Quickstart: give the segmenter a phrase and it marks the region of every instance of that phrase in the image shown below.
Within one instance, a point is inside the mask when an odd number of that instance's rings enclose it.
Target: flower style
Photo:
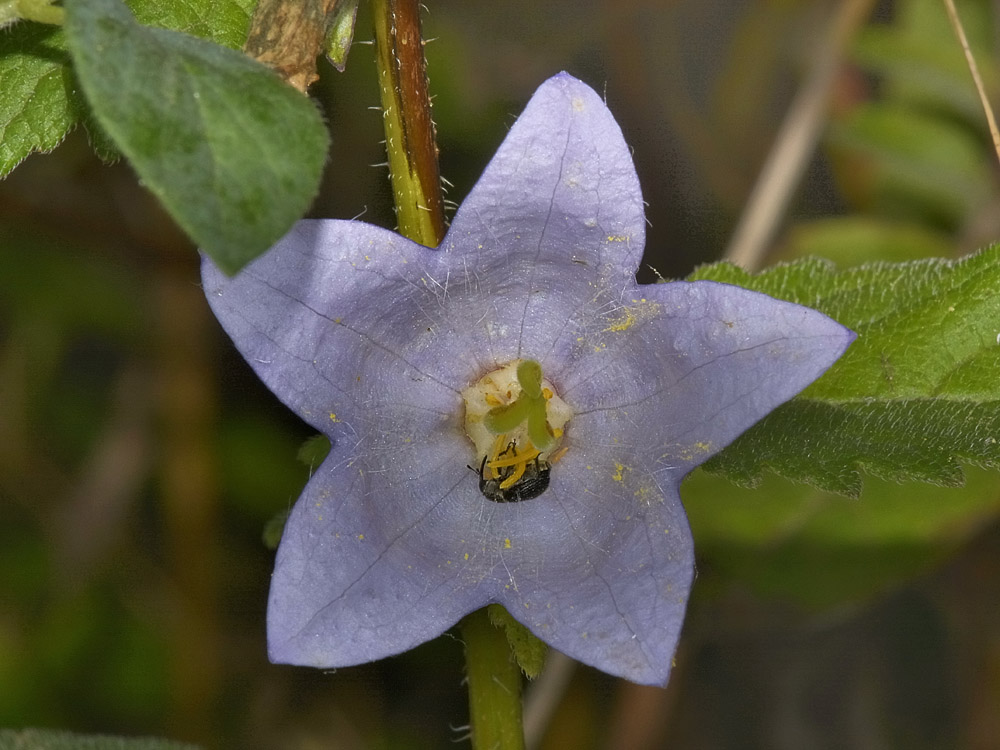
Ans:
[[[824,372],[853,340],[853,333],[813,310],[712,281],[638,286],[634,277],[644,246],[644,210],[638,182],[622,132],[596,92],[565,73],[542,84],[459,211],[439,249],[428,249],[385,229],[355,221],[306,220],[231,280],[206,259],[203,284],[213,310],[248,362],[273,392],[302,418],[331,439],[332,449],[291,512],[277,556],[268,609],[268,646],[272,661],[319,667],[349,666],[399,653],[441,634],[469,612],[497,601],[546,643],[585,663],[641,684],[666,683],[693,577],[692,539],[677,488],[685,475]]]

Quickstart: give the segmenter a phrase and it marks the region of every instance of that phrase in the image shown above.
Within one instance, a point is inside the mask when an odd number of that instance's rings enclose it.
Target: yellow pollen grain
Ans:
[[[604,332],[622,332],[627,330],[633,326],[636,323],[637,319],[631,310],[627,310],[623,316],[612,322],[604,330]]]
[[[659,313],[660,305],[656,303],[650,303],[644,298],[637,300],[632,300],[634,306],[622,308],[619,316],[609,321],[608,327],[604,328],[604,332],[620,332],[628,330],[636,324],[650,319]]]
[[[360,534],[357,536],[358,540],[364,541],[363,540],[365,539],[365,535],[364,534]]]
[[[504,540],[504,549],[511,549],[512,547],[512,543],[509,537]]]
[[[469,558],[469,553],[465,553],[464,556],[464,560],[466,560],[466,562]]]
[[[340,421],[337,417],[335,413],[331,412],[329,415],[330,420],[335,423]]]
[[[611,476],[614,480],[619,482],[623,481],[625,467],[623,464],[616,462],[615,464],[616,472]]]

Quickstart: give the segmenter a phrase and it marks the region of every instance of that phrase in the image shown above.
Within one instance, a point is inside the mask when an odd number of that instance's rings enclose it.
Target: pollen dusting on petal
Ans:
[[[661,314],[661,306],[657,303],[648,301],[645,297],[640,299],[633,299],[631,305],[626,305],[615,311],[608,316],[608,325],[602,332],[620,332],[627,331],[638,323],[646,322],[655,318]]]
[[[656,503],[662,503],[664,499],[659,487],[651,480],[641,485],[634,491],[633,495],[640,504],[647,506]]]
[[[664,459],[673,456],[678,457],[684,461],[703,461],[705,456],[713,454],[716,450],[713,443],[709,441],[698,441],[691,444],[680,446],[668,453],[664,455]]]

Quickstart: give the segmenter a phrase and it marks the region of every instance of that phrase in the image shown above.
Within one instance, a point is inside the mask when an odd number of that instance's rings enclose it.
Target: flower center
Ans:
[[[479,472],[480,490],[485,497],[496,502],[513,502],[535,498],[542,494],[548,487],[552,464],[559,460],[566,448],[560,448],[566,424],[572,415],[572,410],[555,392],[551,384],[543,378],[540,365],[532,360],[517,360],[489,373],[463,391],[466,409],[465,424],[466,431],[476,450],[476,463],[473,468]]]

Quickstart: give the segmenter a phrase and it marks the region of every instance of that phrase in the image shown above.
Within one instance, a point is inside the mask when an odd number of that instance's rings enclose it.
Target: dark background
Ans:
[[[265,524],[293,503],[310,470],[295,455],[310,433],[259,384],[213,320],[201,294],[195,249],[123,164],[101,165],[78,130],[52,154],[32,156],[0,185],[0,727],[48,726],[80,731],[167,736],[221,748],[451,748],[467,724],[461,646],[453,633],[395,659],[330,673],[268,664],[264,653],[264,609],[273,555],[260,540]],[[970,471],[967,489],[899,486],[869,480],[859,501],[773,480],[752,492],[697,473],[682,488],[695,533],[699,572],[673,678],[667,690],[634,686],[578,666],[564,691],[541,685],[558,700],[548,730],[531,738],[551,748],[1000,748],[1000,482],[996,475]],[[842,2],[718,0],[477,3],[429,0],[424,22],[442,165],[454,201],[462,200],[537,84],[563,68],[602,91],[631,145],[648,208],[647,263],[669,278],[722,256],[789,105],[807,80]],[[771,260],[820,252],[846,265],[866,260],[961,255],[1000,237],[1000,178],[963,60],[937,0],[900,0],[871,4],[872,21],[852,34],[831,86],[820,142],[769,249]],[[384,158],[371,46],[355,45],[342,76],[324,63],[314,93],[330,124],[334,144],[315,215],[394,224]],[[996,103],[1000,20],[995,2],[969,0],[958,4]],[[356,38],[370,39],[370,20],[363,9]]]

